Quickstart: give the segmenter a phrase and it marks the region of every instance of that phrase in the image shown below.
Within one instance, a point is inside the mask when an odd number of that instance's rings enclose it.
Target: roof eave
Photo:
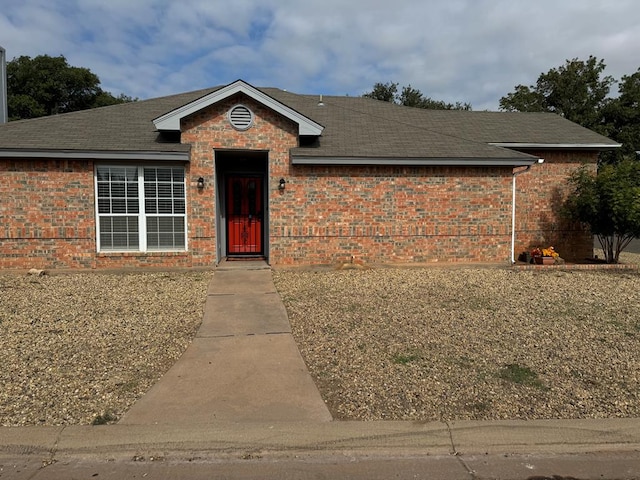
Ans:
[[[189,151],[181,152],[145,151],[106,151],[84,150],[59,150],[37,149],[0,149],[0,158],[38,158],[61,159],[77,159],[110,160],[118,161],[131,160],[142,161],[146,160],[151,161],[169,161],[182,162],[189,161],[190,155]]]
[[[511,148],[516,149],[520,148],[529,149],[543,149],[541,150],[554,149],[581,150],[611,150],[619,148],[623,145],[619,144],[610,144],[600,143],[584,144],[558,143],[554,144],[546,143],[522,143],[500,142],[490,142],[489,145],[507,148]]]
[[[292,164],[297,165],[342,165],[346,166],[350,165],[355,166],[442,166],[507,167],[525,166],[535,164],[538,160],[536,157],[526,158],[423,158],[381,157],[336,157],[302,156],[293,154],[291,157]]]
[[[298,124],[299,130],[299,135],[308,135],[317,136],[321,135],[324,127],[316,122],[243,81],[238,80],[196,100],[171,111],[153,120],[154,124],[159,131],[180,131],[180,124],[182,119],[205,108],[228,98],[238,93],[242,93],[291,120]]]

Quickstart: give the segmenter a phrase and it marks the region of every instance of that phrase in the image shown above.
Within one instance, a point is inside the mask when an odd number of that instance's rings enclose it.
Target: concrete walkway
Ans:
[[[215,422],[328,421],[332,418],[307,370],[292,336],[287,314],[273,283],[270,269],[264,264],[252,262],[236,262],[236,264],[217,270],[209,286],[202,324],[193,342],[178,361],[124,416],[119,423],[126,425],[201,425]]]

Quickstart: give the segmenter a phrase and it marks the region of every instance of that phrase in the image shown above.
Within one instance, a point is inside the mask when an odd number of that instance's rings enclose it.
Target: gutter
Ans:
[[[622,144],[612,143],[611,144],[605,143],[583,143],[579,144],[565,143],[517,143],[495,142],[488,142],[489,145],[513,149],[559,149],[582,150],[611,150],[619,148],[623,145]]]
[[[81,159],[127,161],[129,160],[172,161],[186,162],[190,160],[190,153],[187,151],[183,152],[177,151],[105,151],[83,150],[71,150],[25,149],[0,149],[0,158],[36,158],[59,159]]]
[[[427,157],[423,158],[381,157],[359,157],[309,156],[302,156],[291,153],[291,164],[296,165],[348,166],[462,166],[485,167],[519,167],[534,164],[537,158],[529,155],[528,156],[508,158],[494,158],[480,157],[476,158],[450,157]]]
[[[512,173],[512,211],[511,234],[511,265],[515,264],[515,240],[516,218],[516,177],[529,171],[532,165],[527,165],[525,169]],[[537,163],[540,164],[544,163],[544,159],[539,158]]]

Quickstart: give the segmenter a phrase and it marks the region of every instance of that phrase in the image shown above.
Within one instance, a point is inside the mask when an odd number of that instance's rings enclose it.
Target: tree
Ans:
[[[398,83],[390,82],[384,84],[379,82],[374,85],[373,90],[362,95],[364,97],[375,99],[392,103],[398,103],[398,94],[397,96]]]
[[[410,85],[402,87],[402,91],[398,93],[399,83],[389,82],[385,84],[381,83],[375,83],[372,91],[363,94],[363,97],[371,98],[396,104],[412,107],[427,109],[452,110],[472,110],[471,104],[458,102],[454,104],[441,101],[437,101],[423,95],[419,90],[414,88]]]
[[[640,162],[626,159],[614,165],[610,164],[601,166],[597,175],[584,168],[578,169],[570,179],[573,191],[566,201],[564,207],[564,214],[589,226],[592,232],[597,238],[604,251],[607,263],[618,263],[620,253],[628,246],[632,239],[640,237]]]
[[[576,58],[566,61],[565,65],[550,70],[540,75],[535,85],[527,86],[517,85],[514,92],[508,94],[500,99],[500,109],[508,111],[533,112],[553,112],[581,125],[603,134],[607,134],[607,128],[603,121],[602,111],[607,103],[607,97],[611,86],[616,81],[610,76],[601,77],[606,66],[603,61],[591,55],[587,61],[581,61]]]
[[[604,124],[608,126],[609,136],[622,144],[621,154],[633,158],[635,157],[635,152],[640,151],[640,67],[637,72],[631,75],[626,75],[622,77],[619,86],[619,96],[608,102],[604,109]]]
[[[110,93],[101,89],[99,78],[87,68],[75,67],[70,66],[64,56],[53,57],[46,55],[41,55],[33,58],[26,56],[20,56],[7,63],[7,99],[9,120],[24,119],[69,112],[135,100],[123,95],[115,97]]]

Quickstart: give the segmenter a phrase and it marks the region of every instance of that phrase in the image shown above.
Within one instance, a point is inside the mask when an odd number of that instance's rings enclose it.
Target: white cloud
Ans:
[[[344,94],[359,95],[378,82],[394,81],[417,88],[434,99],[471,102],[475,109],[497,108],[499,98],[513,90],[514,85],[535,83],[538,75],[575,57],[585,59],[591,54],[606,61],[606,73],[618,78],[640,68],[640,3],[634,0],[603,2],[596,0],[540,0],[534,3],[509,0],[432,0],[424,2],[409,0],[323,0],[304,1],[294,0],[186,0],[179,2],[168,0],[24,0],[0,9],[0,44],[6,48],[9,58],[21,55],[64,54],[72,65],[87,67],[99,76],[105,89],[143,98],[222,84],[241,78],[260,86],[274,86],[304,93]]]

